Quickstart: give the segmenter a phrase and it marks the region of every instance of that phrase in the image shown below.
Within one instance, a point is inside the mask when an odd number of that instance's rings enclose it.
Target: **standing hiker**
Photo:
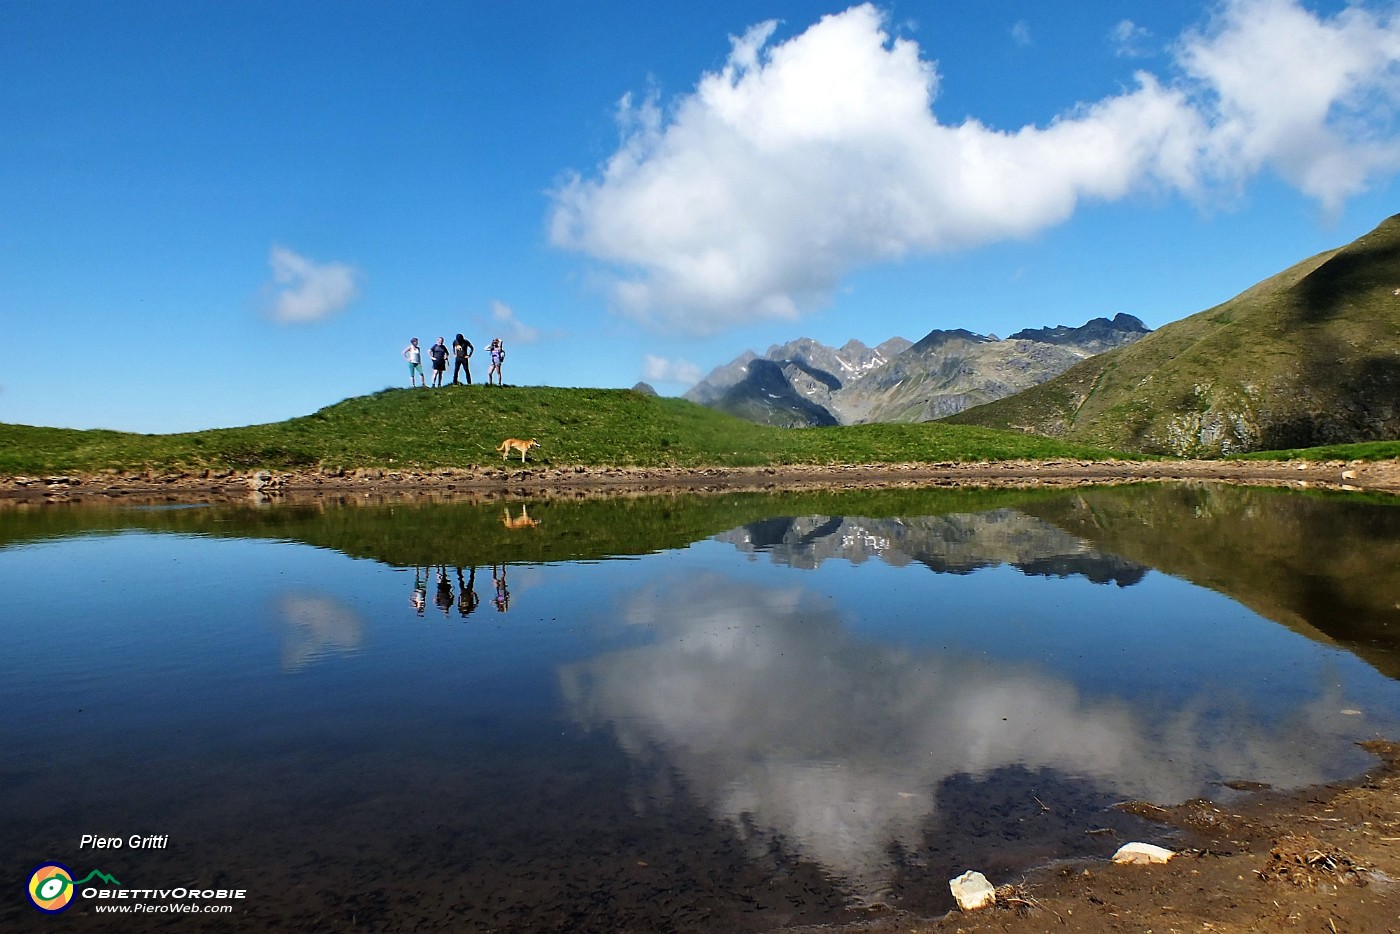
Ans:
[[[459,370],[465,370],[466,384],[471,386],[472,382],[469,364],[470,358],[474,352],[474,346],[459,332],[455,338],[452,347],[454,359],[453,385],[459,384],[458,375]]]
[[[493,374],[497,385],[503,385],[502,365],[505,355],[503,344],[500,338],[493,338],[489,348],[490,359],[491,363],[488,372],[488,385],[492,383]]]
[[[429,349],[434,374],[433,379],[433,385],[436,389],[441,387],[448,355],[448,350],[444,343],[444,338],[440,336],[434,345]]]
[[[405,347],[402,353],[409,366],[410,380],[411,387],[416,386],[415,376],[422,379],[422,384],[425,389],[428,384],[421,363],[421,351],[418,338],[414,337],[410,341],[409,345]]]

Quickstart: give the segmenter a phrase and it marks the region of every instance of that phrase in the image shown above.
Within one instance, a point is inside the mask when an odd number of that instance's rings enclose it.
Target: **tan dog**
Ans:
[[[526,453],[532,448],[539,448],[539,443],[536,439],[525,440],[508,438],[495,448],[502,453],[503,459],[507,459],[513,450],[519,450],[523,464],[526,459]]]
[[[510,529],[531,528],[539,526],[539,521],[529,517],[525,504],[522,504],[519,516],[512,517],[508,506],[503,511],[502,521],[505,528]]]

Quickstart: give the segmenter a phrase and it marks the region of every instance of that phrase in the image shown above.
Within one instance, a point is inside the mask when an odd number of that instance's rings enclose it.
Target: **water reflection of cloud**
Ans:
[[[801,589],[766,589],[711,575],[633,594],[622,608],[626,622],[653,630],[655,641],[564,668],[561,684],[576,719],[589,727],[612,729],[623,748],[643,759],[660,752],[708,807],[743,833],[772,834],[855,883],[883,879],[890,844],[916,849],[935,806],[939,783],[960,773],[981,777],[999,768],[1019,765],[1086,777],[1124,796],[1172,802],[1205,793],[1218,778],[1243,778],[1289,786],[1320,781],[1348,742],[1332,729],[1344,705],[1339,696],[1320,697],[1284,723],[1263,724],[1245,696],[1224,709],[1211,697],[1174,710],[1123,699],[1085,698],[1073,684],[1042,670],[978,657],[923,653],[857,640],[847,632],[829,602]]]
[[[341,601],[329,596],[287,593],[276,600],[275,611],[284,628],[281,662],[283,671],[294,672],[332,654],[352,654],[361,647],[365,630],[364,621]]]

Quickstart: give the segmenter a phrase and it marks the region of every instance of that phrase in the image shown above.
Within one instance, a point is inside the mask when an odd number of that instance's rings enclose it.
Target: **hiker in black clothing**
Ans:
[[[448,355],[448,351],[444,343],[444,338],[440,336],[437,341],[428,351],[432,362],[433,378],[433,385],[436,389],[441,387]]]
[[[471,565],[469,580],[463,580],[462,569],[457,566],[456,573],[458,584],[458,609],[461,616],[465,619],[476,609],[479,603],[479,598],[475,590],[475,583],[476,567]]]
[[[452,347],[454,362],[453,385],[459,385],[458,374],[459,370],[465,370],[466,380],[466,385],[472,385],[469,363],[470,358],[474,352],[474,346],[459,332],[454,340]]]
[[[437,576],[437,590],[434,602],[447,618],[454,604],[455,599],[445,566],[439,568]]]

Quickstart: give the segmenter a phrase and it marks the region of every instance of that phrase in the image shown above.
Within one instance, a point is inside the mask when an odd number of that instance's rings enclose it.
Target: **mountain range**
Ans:
[[[916,343],[896,336],[872,348],[855,339],[836,349],[806,337],[771,347],[761,356],[751,351],[714,370],[683,395],[686,399],[756,422],[784,427],[806,427],[882,422],[916,422],[934,420],[1014,394],[1048,380],[1093,355],[1133,343],[1150,332],[1135,316],[1120,313],[1112,319],[1096,318],[1079,327],[1061,326],[1020,331],[1005,339],[964,330],[932,330]]]

